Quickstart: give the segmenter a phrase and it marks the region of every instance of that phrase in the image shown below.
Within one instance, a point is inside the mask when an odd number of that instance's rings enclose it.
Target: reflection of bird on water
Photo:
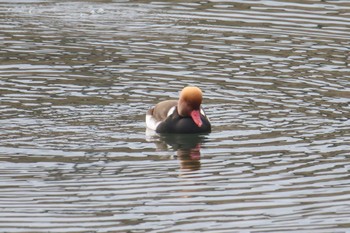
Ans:
[[[201,134],[162,134],[160,137],[161,141],[172,147],[173,149],[177,151],[177,158],[179,159],[180,163],[182,169],[191,170],[200,170],[200,145],[205,139],[205,135]]]
[[[201,106],[202,100],[202,91],[197,87],[188,86],[183,89],[180,94],[179,100],[169,100],[163,101],[159,103],[153,108],[148,110],[146,117],[146,124],[148,129],[154,130],[158,133],[179,133],[184,134],[205,133],[209,133],[211,130],[211,125]]]
[[[198,144],[195,148],[189,149],[181,149],[177,150],[177,156],[180,162],[181,169],[188,170],[192,171],[199,170],[201,165],[200,160],[200,144]]]

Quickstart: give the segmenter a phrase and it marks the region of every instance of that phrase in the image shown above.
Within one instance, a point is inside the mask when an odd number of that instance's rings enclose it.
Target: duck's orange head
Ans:
[[[202,102],[202,92],[200,88],[193,86],[188,86],[184,88],[183,89],[180,94],[180,99],[188,104],[194,109],[198,110],[199,109]]]
[[[202,123],[200,115],[200,106],[202,102],[202,92],[200,88],[192,86],[187,86],[181,91],[178,106],[178,110],[180,115],[183,116],[191,116],[194,122],[200,127],[201,127]]]

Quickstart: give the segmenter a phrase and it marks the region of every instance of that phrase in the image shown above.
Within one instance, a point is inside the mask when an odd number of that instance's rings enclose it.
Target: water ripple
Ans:
[[[350,80],[349,71],[350,32],[348,28],[350,5],[345,1],[314,1],[310,3],[280,0],[266,1],[219,0],[196,2],[131,1],[113,2],[106,1],[64,2],[52,0],[0,1],[0,158],[2,163],[0,187],[0,228],[7,232],[196,232],[200,231],[221,232],[314,232],[347,231],[349,227],[349,147],[350,139],[349,102]],[[145,131],[144,112],[158,101],[177,97],[182,87],[189,84],[197,85],[204,90],[204,106],[213,126],[213,133],[200,137],[185,138],[150,135]]]

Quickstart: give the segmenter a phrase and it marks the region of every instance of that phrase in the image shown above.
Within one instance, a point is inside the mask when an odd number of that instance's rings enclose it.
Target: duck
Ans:
[[[190,134],[211,133],[211,124],[202,107],[201,107],[203,96],[201,89],[195,86],[187,86],[182,89],[178,100],[167,100],[160,102],[146,112],[146,124],[147,128],[153,130],[157,133],[164,134]]]

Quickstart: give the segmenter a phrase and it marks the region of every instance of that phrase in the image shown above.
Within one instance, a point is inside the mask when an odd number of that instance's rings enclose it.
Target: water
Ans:
[[[0,0],[0,226],[1,232],[291,232],[345,232],[350,230],[350,113],[350,58],[350,5],[348,1],[301,1],[273,0],[251,1],[118,1]],[[199,86],[204,92],[204,107],[212,122],[213,132],[208,135],[189,137],[146,135],[144,119],[145,111],[159,101],[177,97],[182,87],[189,84]]]

